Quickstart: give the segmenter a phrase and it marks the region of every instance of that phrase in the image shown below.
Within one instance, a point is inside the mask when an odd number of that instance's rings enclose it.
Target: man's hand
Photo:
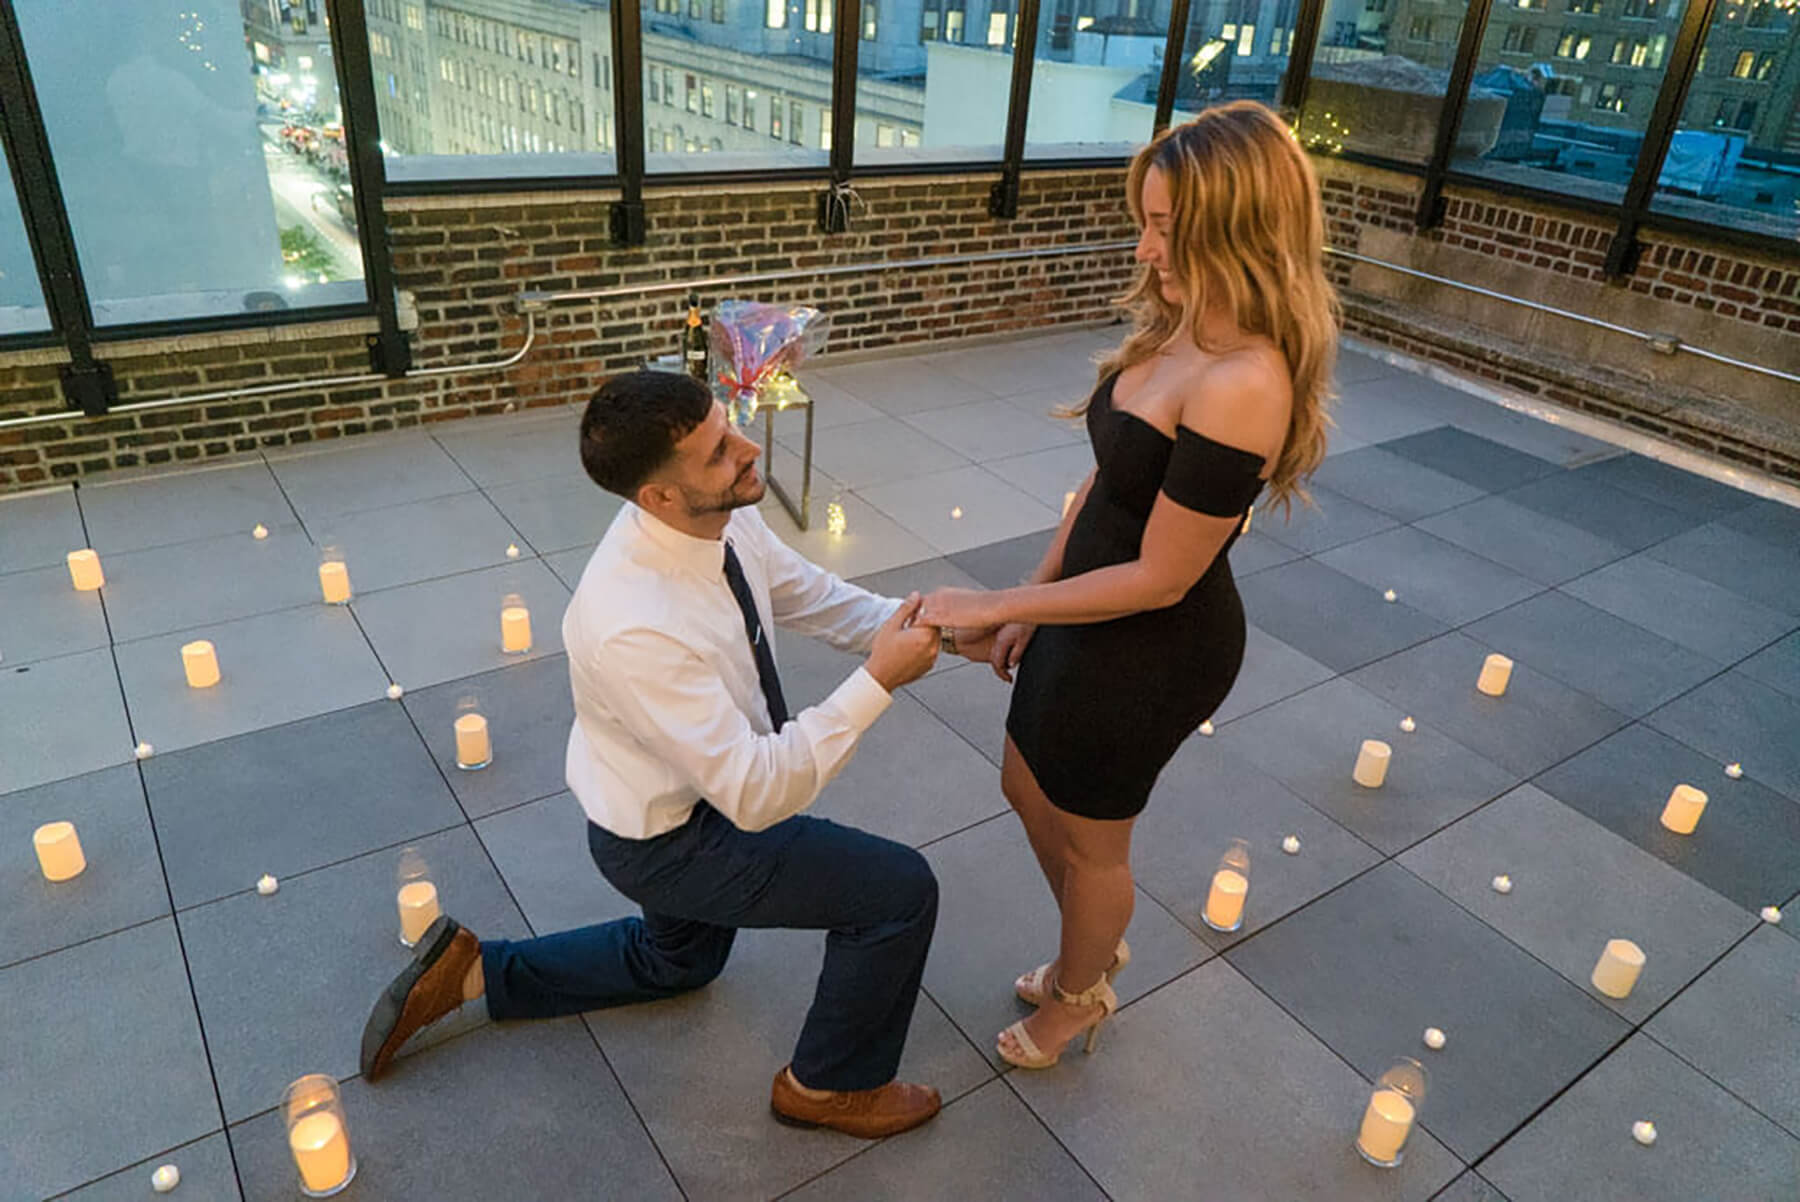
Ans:
[[[872,677],[890,693],[921,677],[933,667],[939,650],[939,628],[916,622],[922,606],[921,595],[915,592],[908,596],[877,633],[865,667]]]
[[[1017,666],[1035,631],[1035,625],[1020,623],[1009,623],[999,628],[995,635],[988,660],[999,678],[1009,683],[1013,680],[1012,672]]]

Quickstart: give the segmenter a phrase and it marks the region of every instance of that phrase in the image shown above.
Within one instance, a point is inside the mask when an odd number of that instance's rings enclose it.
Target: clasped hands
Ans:
[[[990,663],[999,678],[1008,683],[1036,628],[1027,623],[1006,621],[1000,593],[977,589],[941,588],[925,597],[917,621],[955,631],[956,651],[973,661]]]

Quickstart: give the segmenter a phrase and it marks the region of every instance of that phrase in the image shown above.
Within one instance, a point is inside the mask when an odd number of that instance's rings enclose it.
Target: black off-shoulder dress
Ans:
[[[1242,530],[1242,522],[1201,578],[1176,605],[1095,624],[1040,626],[1019,664],[1006,729],[1052,804],[1065,811],[1094,819],[1126,819],[1140,813],[1160,772],[1179,747],[1224,701],[1242,665],[1246,622],[1226,555]],[[1182,506],[1216,517],[1245,516],[1262,488],[1263,457],[1179,426],[1174,440],[1144,420],[1112,406],[1114,375],[1098,385],[1085,417],[1098,468],[1095,481],[1066,541],[1061,578],[1137,559],[1148,518],[1160,491]]]

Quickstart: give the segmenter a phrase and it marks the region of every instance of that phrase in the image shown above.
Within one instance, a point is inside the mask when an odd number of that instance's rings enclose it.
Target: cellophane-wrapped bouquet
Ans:
[[[717,381],[725,389],[728,413],[734,424],[747,424],[754,416],[765,393],[782,382],[801,361],[824,347],[829,331],[829,315],[813,307],[726,300],[715,307],[709,334]]]

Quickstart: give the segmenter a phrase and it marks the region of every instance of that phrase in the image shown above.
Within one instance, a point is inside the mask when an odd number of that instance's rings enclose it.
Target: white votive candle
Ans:
[[[1670,794],[1660,818],[1661,824],[1670,831],[1685,835],[1693,833],[1708,802],[1708,794],[1687,784],[1678,784]]]
[[[486,718],[478,713],[465,713],[457,718],[454,723],[457,763],[460,768],[471,769],[482,767],[491,761],[491,746]]]
[[[1370,1160],[1383,1164],[1390,1164],[1396,1160],[1410,1132],[1415,1112],[1413,1105],[1403,1094],[1393,1089],[1378,1089],[1371,1096],[1363,1117],[1357,1143],[1360,1149]]]
[[[1645,964],[1645,954],[1634,942],[1623,939],[1613,939],[1608,941],[1591,975],[1591,982],[1598,991],[1615,999],[1624,999],[1631,993]]]
[[[319,565],[319,577],[324,601],[328,604],[339,605],[347,604],[351,600],[352,594],[350,580],[346,564],[341,561],[327,561]]]
[[[502,648],[504,652],[517,654],[529,652],[532,646],[532,634],[529,610],[524,605],[510,605],[503,608],[501,615]]]
[[[64,881],[79,875],[87,865],[74,824],[64,820],[40,825],[34,832],[33,842],[43,875],[52,882]]]
[[[1222,930],[1234,930],[1241,923],[1248,886],[1247,876],[1233,869],[1221,868],[1214,875],[1203,915],[1212,927]]]
[[[186,679],[189,686],[196,689],[211,687],[220,681],[220,672],[214,646],[209,640],[199,640],[182,645],[181,651]]]
[[[1391,747],[1383,741],[1370,739],[1362,743],[1353,773],[1353,778],[1357,784],[1370,789],[1379,788],[1384,783],[1391,757]]]
[[[93,591],[104,587],[104,575],[98,553],[89,548],[68,553],[66,559],[73,586],[77,591]]]
[[[1478,690],[1484,694],[1495,697],[1501,696],[1506,692],[1513,667],[1513,660],[1503,655],[1496,653],[1487,656],[1477,683]]]
[[[401,887],[396,895],[401,931],[401,942],[408,947],[415,946],[426,930],[440,914],[437,890],[430,881],[413,881]]]
[[[290,1148],[305,1188],[316,1195],[332,1191],[342,1184],[350,1173],[350,1148],[342,1123],[336,1114],[329,1111],[318,1111],[307,1115],[295,1122],[289,1133]]]

